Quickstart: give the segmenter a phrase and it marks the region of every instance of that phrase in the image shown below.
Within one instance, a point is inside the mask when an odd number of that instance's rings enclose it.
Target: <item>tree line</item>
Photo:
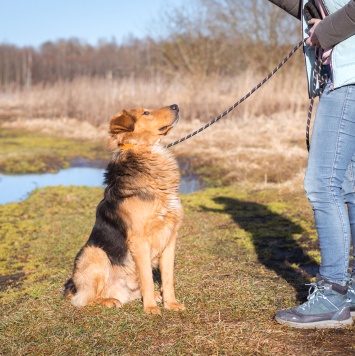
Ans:
[[[19,47],[7,43],[0,44],[0,87],[12,86],[27,87],[40,83],[53,83],[60,80],[69,81],[77,77],[102,77],[112,79],[117,79],[129,76],[142,77],[150,77],[158,75],[171,76],[178,74],[197,76],[201,78],[214,74],[223,76],[237,75],[245,70],[264,71],[277,63],[298,38],[296,30],[297,21],[293,21],[279,9],[264,0],[192,0],[188,5],[165,12],[159,20],[160,35],[148,37],[144,39],[131,38],[119,44],[115,40],[101,41],[95,46],[86,43],[75,38],[44,42],[39,48],[29,47]]]

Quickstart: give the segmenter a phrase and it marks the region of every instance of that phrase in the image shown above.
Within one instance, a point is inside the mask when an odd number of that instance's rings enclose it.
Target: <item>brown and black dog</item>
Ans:
[[[162,300],[165,308],[172,310],[183,310],[184,306],[175,300],[173,271],[177,233],[183,214],[178,192],[180,177],[177,163],[172,154],[159,143],[162,136],[167,134],[179,119],[179,109],[176,104],[159,109],[151,110],[140,108],[125,110],[112,118],[110,122],[110,131],[109,148],[114,152],[105,174],[105,187],[104,197],[97,207],[95,224],[87,242],[75,257],[73,274],[64,287],[64,295],[69,298],[74,306],[82,307],[90,304],[97,303],[110,307],[120,307],[125,303],[136,299],[143,298],[144,311],[153,314],[160,314],[156,301]],[[159,269],[161,276],[161,292],[154,292],[153,270]]]

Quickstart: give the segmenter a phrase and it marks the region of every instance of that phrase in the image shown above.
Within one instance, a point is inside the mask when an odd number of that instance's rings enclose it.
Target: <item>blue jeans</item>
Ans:
[[[305,180],[305,189],[307,197],[313,209],[321,254],[320,275],[330,281],[345,286],[350,277],[349,272],[350,249],[351,235],[355,246],[355,85],[346,86],[333,90],[329,89],[331,82],[329,80],[320,99],[315,119],[311,141]]]

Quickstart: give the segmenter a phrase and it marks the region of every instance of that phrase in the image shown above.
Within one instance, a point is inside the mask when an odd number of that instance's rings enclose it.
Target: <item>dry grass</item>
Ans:
[[[123,108],[136,106],[157,107],[174,103],[179,103],[181,110],[181,119],[178,126],[169,137],[163,139],[166,144],[200,127],[225,110],[244,95],[262,79],[249,72],[238,78],[211,77],[202,82],[194,78],[176,78],[172,82],[159,78],[149,81],[132,78],[120,81],[78,79],[71,83],[58,83],[50,87],[38,86],[22,91],[6,91],[0,98],[0,115],[3,119],[3,126],[9,128],[24,128],[38,132],[53,133],[62,137],[92,139],[102,141],[106,140],[108,119],[115,113]],[[190,166],[210,184],[228,184],[232,182],[250,182],[262,184],[276,184],[296,181],[300,183],[307,155],[304,141],[307,104],[306,83],[303,73],[292,79],[287,72],[280,72],[249,98],[226,117],[207,130],[182,144],[177,145],[173,149],[177,156],[188,161]]]
[[[96,79],[80,78],[70,82],[60,82],[50,86],[38,85],[22,90],[9,89],[1,93],[0,106],[1,111],[25,118],[48,118],[67,117],[87,121],[96,126],[106,122],[116,111],[125,108],[138,106],[157,107],[175,103],[180,104],[183,120],[199,119],[205,121],[223,111],[243,96],[261,80],[263,76],[257,76],[249,71],[238,77],[232,78],[212,76],[204,80],[193,77],[180,77],[170,80],[159,77],[148,80],[136,78],[123,79],[119,81],[104,79]],[[281,72],[275,76],[256,94],[239,108],[237,113],[231,116],[244,118],[257,116],[261,114],[269,115],[273,113],[288,110],[296,112],[306,108],[305,78],[303,74],[296,74],[292,77],[286,72]]]
[[[174,148],[178,156],[188,157],[197,171],[204,176],[209,176],[209,172],[213,173],[211,166],[220,171],[220,183],[227,184],[234,182],[250,182],[263,184],[276,183],[282,183],[296,179],[302,173],[306,163],[307,153],[303,137],[305,128],[304,113],[286,112],[269,116],[262,115],[249,120],[245,119],[237,120],[227,120],[222,123],[217,123],[211,128],[180,145]],[[182,135],[201,126],[200,121],[189,124],[181,125],[180,131]],[[173,140],[180,132],[174,132]],[[211,174],[211,178],[214,179],[215,174]]]

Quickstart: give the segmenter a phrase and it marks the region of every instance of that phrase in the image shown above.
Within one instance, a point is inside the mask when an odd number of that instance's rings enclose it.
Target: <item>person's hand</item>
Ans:
[[[308,24],[313,25],[309,31],[309,36],[306,41],[307,44],[311,46],[313,46],[317,48],[321,48],[319,41],[315,33],[314,32],[316,27],[321,20],[313,18],[309,22],[308,20]]]

